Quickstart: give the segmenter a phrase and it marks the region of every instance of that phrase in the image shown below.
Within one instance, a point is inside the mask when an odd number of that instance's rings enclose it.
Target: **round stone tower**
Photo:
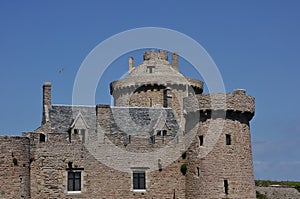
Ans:
[[[200,95],[196,97],[189,97],[184,100],[184,107],[187,113],[185,116],[187,121],[185,128],[189,133],[193,132],[197,135],[194,142],[189,146],[187,154],[187,165],[188,171],[186,177],[186,198],[201,198],[210,199],[214,198],[247,199],[256,199],[255,190],[253,169],[249,121],[251,120],[254,114],[254,98],[245,94],[245,90],[237,89],[233,93],[225,94],[210,94]]]
[[[172,107],[176,114],[180,119],[182,112],[183,98],[189,95],[198,95],[202,93],[203,89],[203,82],[192,78],[185,78],[178,70],[178,57],[177,53],[172,53],[172,64],[168,60],[168,52],[161,50],[158,51],[152,50],[144,53],[144,61],[136,67],[134,67],[133,58],[129,58],[129,73],[125,78],[115,81],[110,84],[110,92],[114,99],[114,106],[137,107]]]

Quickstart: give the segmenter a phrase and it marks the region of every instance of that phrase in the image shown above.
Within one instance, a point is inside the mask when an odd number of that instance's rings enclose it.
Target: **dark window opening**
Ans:
[[[71,143],[71,130],[69,130],[68,133],[69,142]]]
[[[73,162],[69,161],[68,164],[68,168],[71,169],[72,169],[72,166]]]
[[[224,190],[225,194],[226,194],[230,193],[227,191],[229,191],[229,187],[228,180],[224,180]]]
[[[226,145],[231,145],[231,135],[227,134],[226,135]]]
[[[172,99],[173,95],[172,97],[172,92],[171,90],[167,88],[167,89],[164,90],[163,99],[163,106],[164,108],[171,107],[172,103]]]
[[[81,172],[75,171],[68,171],[68,191],[81,191]]]
[[[146,183],[145,176],[145,172],[134,172],[133,175],[133,189],[146,189]]]
[[[197,167],[197,175],[200,176],[200,169],[201,168]]]
[[[79,129],[74,129],[74,134],[78,134],[79,133]]]
[[[167,130],[163,130],[162,133],[163,131],[163,136],[166,136],[167,134]]]
[[[150,136],[149,142],[151,143],[149,144],[155,144],[155,136],[153,135],[154,136]]]
[[[200,146],[203,146],[204,142],[204,137],[205,136],[201,135],[199,137],[199,142]]]
[[[45,136],[44,134],[40,134],[39,141],[41,142],[45,142],[46,137]]]
[[[154,66],[147,66],[147,72],[149,73],[153,73],[154,70],[152,70],[156,67]]]
[[[161,136],[161,130],[157,130],[157,136]]]
[[[131,143],[131,135],[128,135],[128,143]]]

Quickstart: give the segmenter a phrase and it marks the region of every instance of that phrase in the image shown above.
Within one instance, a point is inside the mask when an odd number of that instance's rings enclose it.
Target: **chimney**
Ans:
[[[45,124],[48,120],[49,122],[49,109],[51,106],[51,83],[49,82],[45,82],[43,86],[43,111],[42,120],[42,124]]]
[[[134,69],[134,58],[133,57],[129,57],[128,61],[129,65],[129,72]]]
[[[173,52],[172,55],[172,66],[177,72],[178,70],[178,54],[175,52]]]
[[[98,104],[96,107],[97,122],[100,126],[101,130],[105,132],[111,132],[112,122],[111,123],[112,119],[111,117],[112,115],[111,109],[109,105],[106,105]]]

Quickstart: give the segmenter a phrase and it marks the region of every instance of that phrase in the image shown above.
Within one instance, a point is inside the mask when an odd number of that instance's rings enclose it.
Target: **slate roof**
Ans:
[[[89,127],[90,129],[88,130],[96,131],[96,126],[97,128],[96,121],[96,106],[82,106],[62,105],[52,105],[51,109],[49,110],[49,114],[51,125],[51,131],[57,133],[62,133],[67,132],[74,121],[79,112],[80,111],[85,121]]]
[[[142,134],[149,134],[153,133],[153,129],[157,129],[160,130],[166,126],[171,134],[174,135],[178,132],[179,126],[173,112],[172,108],[149,108],[127,107],[111,107],[111,120],[112,124],[111,133]],[[97,123],[96,106],[82,106],[60,105],[53,105],[49,112],[49,114],[51,125],[51,132],[58,133],[66,133],[70,128],[70,127],[79,113],[80,112],[85,121],[89,127],[89,131],[93,131],[96,132],[97,128]]]
[[[131,108],[125,107],[112,107],[111,109],[113,126],[112,124],[112,133],[122,132],[123,133],[135,135],[139,134],[140,135],[147,135],[152,134],[154,129],[161,130],[166,126],[171,134],[174,135],[178,132],[179,128],[176,118],[171,108],[151,108],[129,107]]]

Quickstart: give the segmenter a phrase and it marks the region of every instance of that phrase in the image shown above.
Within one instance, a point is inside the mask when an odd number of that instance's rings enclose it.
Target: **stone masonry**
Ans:
[[[59,105],[51,103],[51,83],[44,83],[43,88],[42,125],[32,132],[25,133],[20,137],[0,137],[1,154],[0,167],[0,198],[28,198],[39,199],[60,198],[139,199],[224,199],[255,199],[255,191],[250,133],[250,121],[254,115],[254,98],[245,94],[245,90],[239,89],[227,94],[202,94],[204,84],[199,80],[185,77],[179,72],[178,53],[172,53],[172,63],[169,62],[169,53],[162,50],[157,51],[153,50],[143,53],[144,62],[135,67],[133,58],[129,58],[128,75],[122,79],[110,83],[110,91],[114,99],[114,106],[100,104],[93,106]]]

